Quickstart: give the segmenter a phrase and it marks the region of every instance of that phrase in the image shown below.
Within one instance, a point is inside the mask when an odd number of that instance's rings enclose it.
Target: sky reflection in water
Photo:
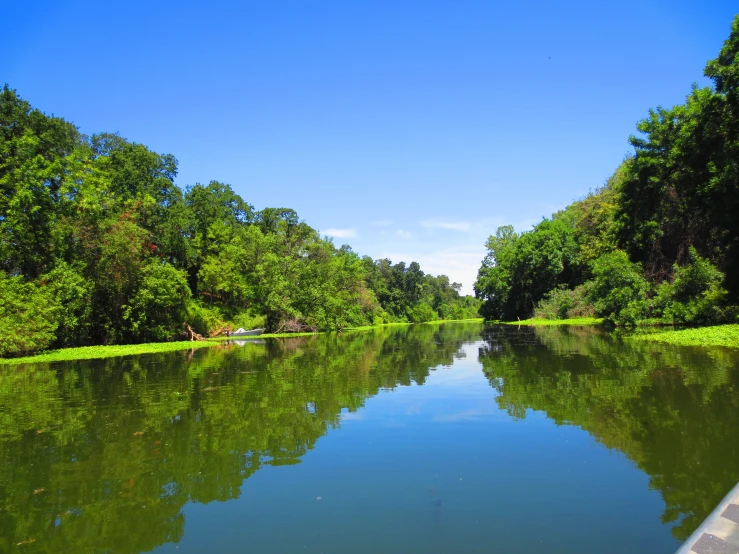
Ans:
[[[738,479],[739,382],[736,353],[646,345],[588,329],[515,329],[464,323],[380,329],[372,332],[229,347],[220,350],[9,370],[0,375],[0,551],[59,552],[219,551],[292,552],[672,552]]]

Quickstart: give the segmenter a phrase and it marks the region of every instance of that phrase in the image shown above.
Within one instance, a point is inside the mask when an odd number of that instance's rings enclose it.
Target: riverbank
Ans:
[[[683,346],[719,346],[735,348],[739,348],[739,324],[728,324],[715,326],[663,331],[659,332],[634,335],[633,339],[651,341]]]
[[[535,318],[517,321],[499,322],[492,322],[508,325],[544,326],[569,326],[598,325],[604,324],[604,318],[582,317],[584,318],[575,318],[552,320],[540,318]]]
[[[454,323],[467,322],[471,323],[475,322],[484,323],[484,318],[468,318],[466,319],[453,319],[449,320],[447,319],[416,323],[398,322],[388,323],[377,325],[363,326],[347,328],[343,329],[343,332],[363,331],[376,329],[385,327],[419,325],[438,325],[448,323]]]
[[[229,341],[258,339],[269,338],[284,338],[293,337],[312,336],[323,333],[319,332],[297,332],[295,333],[265,333],[260,335],[238,336],[223,336],[213,337],[205,339],[207,341],[220,342]]]
[[[202,341],[181,341],[157,343],[147,343],[128,345],[106,345],[58,349],[27,356],[15,358],[0,358],[0,365],[17,365],[33,363],[40,363],[102,359],[134,355],[161,353],[198,348],[205,348],[220,345],[229,340],[245,340],[271,338],[291,338],[324,334],[323,332],[305,332],[301,333],[268,333],[256,336],[242,337],[221,337],[209,338]],[[392,326],[404,326],[415,325],[411,323],[388,323],[380,325],[358,327],[344,330],[344,332],[363,331]],[[437,324],[455,322],[482,322],[482,319],[468,319],[466,320],[440,320],[426,323]]]
[[[160,353],[216,346],[218,342],[211,340],[203,341],[182,341],[159,343],[150,343],[127,345],[118,345],[96,346],[65,348],[17,358],[0,358],[0,365],[16,365],[32,363],[85,360],[110,358],[133,355]]]

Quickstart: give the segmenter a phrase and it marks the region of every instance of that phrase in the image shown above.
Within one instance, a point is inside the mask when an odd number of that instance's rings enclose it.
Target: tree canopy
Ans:
[[[0,302],[0,357],[26,353],[53,347],[171,340],[189,323],[202,335],[229,328],[266,326],[269,330],[321,330],[398,321],[414,322],[475,316],[479,301],[459,294],[460,287],[445,276],[426,275],[417,263],[406,264],[360,257],[347,246],[337,247],[286,207],[257,210],[238,195],[230,185],[216,181],[181,188],[176,184],[178,160],[170,154],[160,154],[112,133],[83,136],[75,126],[61,118],[42,114],[7,85],[0,91],[0,289],[3,293]]]
[[[637,124],[639,134],[628,139],[635,151],[618,168],[604,186],[535,226],[532,230],[518,234],[509,226],[502,227],[487,242],[488,253],[479,271],[474,290],[483,303],[481,314],[490,319],[526,318],[536,313],[568,315],[561,303],[577,297],[573,309],[595,313],[618,323],[633,323],[646,319],[660,319],[667,322],[694,323],[734,321],[739,313],[739,237],[739,33],[739,15],[733,21],[730,35],[716,59],[709,61],[703,74],[713,80],[713,87],[694,87],[684,103],[669,109],[660,107],[649,111],[648,117]],[[710,296],[715,310],[694,307]],[[711,285],[698,283],[711,272]],[[698,280],[687,286],[687,280]]]

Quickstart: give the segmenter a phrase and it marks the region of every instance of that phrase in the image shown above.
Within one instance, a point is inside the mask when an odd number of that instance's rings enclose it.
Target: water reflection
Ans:
[[[684,541],[739,479],[739,358],[736,351],[725,349],[680,348],[615,337],[595,328],[561,328],[549,327],[516,329],[493,327],[485,331],[480,357],[486,376],[498,393],[497,404],[514,417],[524,418],[528,409],[543,411],[558,424],[572,424],[583,428],[605,446],[622,452],[650,477],[650,487],[659,491],[666,505],[662,518],[663,523],[674,523],[673,536]]]
[[[0,373],[0,552],[21,548],[36,552],[142,552],[182,538],[184,526],[182,507],[186,502],[207,503],[238,498],[243,482],[263,466],[296,464],[330,428],[339,426],[342,408],[354,412],[379,391],[413,383],[423,384],[433,367],[451,364],[461,345],[479,336],[480,325],[426,326],[388,328],[338,337],[299,338],[178,353],[49,366],[37,365],[6,369]]]
[[[434,533],[442,529],[448,544],[462,549],[463,540],[516,545],[530,517],[531,499],[525,494],[512,500],[524,482],[553,487],[547,494],[560,499],[577,498],[544,475],[546,461],[525,465],[526,455],[543,457],[556,440],[551,422],[528,429],[521,426],[533,409],[560,425],[579,426],[605,446],[620,451],[650,477],[650,486],[664,498],[663,523],[671,525],[674,536],[680,540],[691,532],[739,478],[739,358],[736,352],[648,344],[605,334],[595,328],[484,328],[479,323],[394,327],[337,336],[252,341],[203,350],[91,362],[4,368],[0,373],[0,552],[147,552],[165,543],[179,543],[185,537],[185,507],[240,498],[246,480],[266,466],[298,465],[321,437],[344,422],[360,424],[358,410],[381,391],[425,383],[436,367],[458,366],[448,372],[436,372],[434,381],[411,399],[395,395],[397,410],[383,424],[401,425],[427,416],[419,402],[433,398],[437,408],[446,409],[413,428],[424,436],[393,435],[397,451],[410,453],[408,458],[387,456],[399,464],[388,468],[387,474],[359,470],[357,457],[370,457],[370,451],[355,449],[361,434],[344,434],[342,445],[353,446],[351,468],[339,465],[349,454],[336,443],[324,452],[342,452],[334,470],[344,472],[340,487],[360,485],[374,477],[373,485],[365,493],[377,510],[365,510],[365,518],[391,508],[385,495],[429,476],[435,479],[420,488],[421,510],[432,514]],[[437,477],[437,468],[462,464],[477,482],[463,493],[429,488]],[[560,448],[554,475],[567,475],[576,455],[582,465],[582,444],[579,450]],[[507,479],[492,476],[483,454],[511,473]],[[488,525],[475,532],[474,523],[486,512],[501,528]],[[489,395],[490,405],[472,405],[464,394]],[[560,542],[572,548],[571,529],[561,529]],[[585,512],[592,512],[592,494],[579,497]],[[389,518],[409,518],[411,503]],[[476,354],[493,391],[488,388],[474,359]],[[372,529],[346,528],[347,538]],[[490,492],[504,495],[506,502],[490,502]],[[340,476],[325,475],[323,487]],[[468,485],[455,473],[454,480],[460,487]],[[599,536],[578,551],[588,552]],[[270,509],[286,510],[278,499]],[[431,548],[443,541],[431,535]],[[385,453],[372,453],[375,464]]]

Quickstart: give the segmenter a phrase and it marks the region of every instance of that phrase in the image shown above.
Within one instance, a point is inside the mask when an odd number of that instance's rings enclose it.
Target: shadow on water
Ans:
[[[339,427],[342,410],[355,411],[380,391],[425,382],[434,367],[451,364],[464,343],[479,339],[480,324],[459,324],[383,328],[363,333],[264,341],[259,343],[107,360],[7,367],[0,372],[0,553],[24,548],[26,552],[142,552],[167,542],[178,542],[184,534],[183,506],[188,502],[205,503],[239,498],[243,482],[265,465],[294,465],[329,429]]]

